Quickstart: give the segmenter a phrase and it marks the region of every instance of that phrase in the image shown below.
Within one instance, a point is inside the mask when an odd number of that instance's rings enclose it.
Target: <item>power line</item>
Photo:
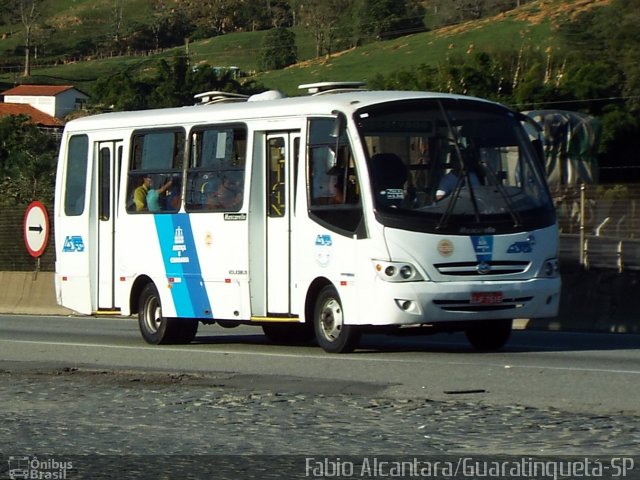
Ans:
[[[633,95],[631,96],[619,96],[609,97],[593,98],[583,99],[567,100],[545,101],[533,101],[521,103],[513,104],[513,106],[521,107],[526,106],[537,104],[551,105],[558,104],[588,103],[591,102],[617,101],[640,100],[640,95]]]

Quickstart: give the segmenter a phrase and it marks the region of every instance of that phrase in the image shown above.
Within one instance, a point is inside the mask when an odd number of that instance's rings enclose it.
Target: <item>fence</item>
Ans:
[[[560,226],[560,259],[564,262],[575,262],[587,269],[592,268],[615,269],[620,272],[624,270],[640,270],[640,184],[618,185],[585,185],[561,188],[552,192]]]
[[[584,269],[595,268],[614,269],[620,272],[624,270],[640,270],[640,184],[618,185],[587,185],[558,188],[552,192],[560,226],[560,259],[564,264],[571,263],[581,265]],[[37,262],[27,253],[23,237],[23,223],[25,207],[6,207],[0,210],[0,271],[33,271]],[[52,206],[47,206],[50,220],[50,227],[49,243],[41,258],[40,271],[55,271],[55,257],[53,235],[54,231]]]
[[[35,271],[37,265],[37,261],[28,252],[25,245],[23,226],[26,206],[18,207],[4,207],[0,209],[0,271]],[[55,268],[55,256],[53,234],[53,210],[52,206],[47,205],[47,209],[50,222],[49,240],[44,252],[40,258],[39,270],[53,272]]]

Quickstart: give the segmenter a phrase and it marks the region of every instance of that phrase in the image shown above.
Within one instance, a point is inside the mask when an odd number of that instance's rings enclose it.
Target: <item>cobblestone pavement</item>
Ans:
[[[442,454],[511,454],[516,455],[581,454],[637,455],[640,442],[640,421],[632,416],[578,414],[554,409],[537,409],[520,406],[489,406],[471,394],[456,397],[449,401],[387,398],[373,394],[323,393],[321,389],[266,388],[264,380],[253,390],[250,378],[244,387],[230,386],[218,377],[188,374],[119,372],[64,369],[55,371],[21,371],[1,370],[0,451],[3,455],[27,454],[176,455],[246,454],[341,455],[401,454],[419,455]]]

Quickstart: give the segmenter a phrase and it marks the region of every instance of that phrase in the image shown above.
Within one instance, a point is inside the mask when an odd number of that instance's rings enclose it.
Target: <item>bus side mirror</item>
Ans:
[[[339,174],[345,167],[345,158],[343,144],[341,144],[341,138],[344,142],[344,136],[346,129],[346,125],[347,121],[344,113],[337,111],[331,112],[336,115],[332,129],[330,132],[330,136],[335,139],[335,145],[329,148],[330,151],[327,158],[327,167],[326,172],[331,175]]]

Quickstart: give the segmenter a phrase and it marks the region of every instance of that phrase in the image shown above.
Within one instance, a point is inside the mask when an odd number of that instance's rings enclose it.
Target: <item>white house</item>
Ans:
[[[5,103],[27,104],[51,116],[62,119],[68,114],[83,107],[86,103],[89,97],[85,94],[72,86],[66,85],[20,85],[2,92]]]

